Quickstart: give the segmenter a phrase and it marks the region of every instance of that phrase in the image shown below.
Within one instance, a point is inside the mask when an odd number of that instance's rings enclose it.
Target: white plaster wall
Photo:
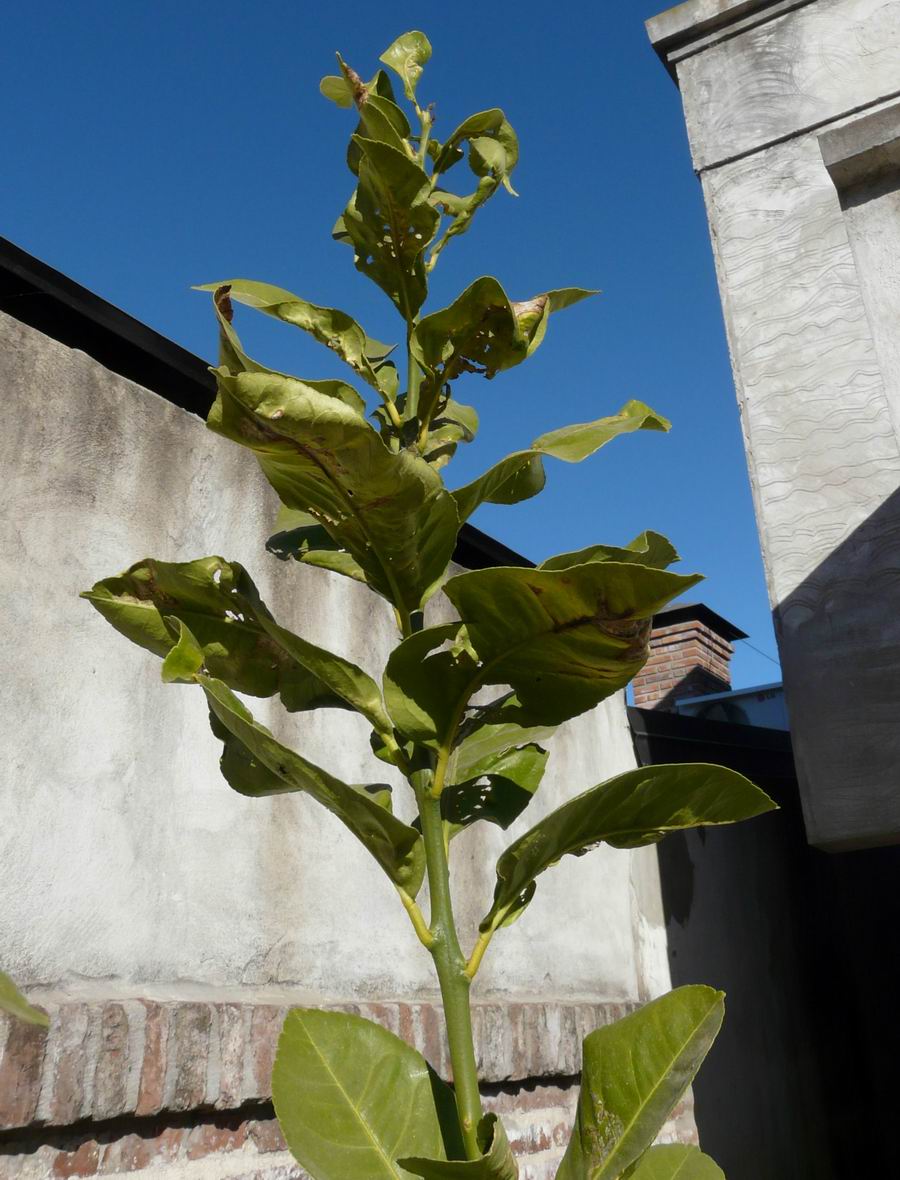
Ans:
[[[694,0],[649,25],[669,36],[677,24],[677,70],[695,165],[702,181],[730,347],[763,554],[779,640],[795,752],[809,839],[826,848],[900,842],[900,726],[900,451],[896,327],[900,313],[900,234],[896,191],[859,191],[844,207],[823,159],[818,136],[839,130],[852,146],[855,122],[893,105],[900,90],[900,0],[810,0],[797,8],[751,0]],[[718,4],[720,23],[709,33],[710,4]]]
[[[897,51],[900,10],[896,0],[814,0],[734,36],[728,36],[679,63],[678,71],[695,168],[699,171],[842,117],[852,111],[900,93],[900,62]],[[686,6],[685,27],[694,9],[698,20],[708,19],[708,0],[697,0]]]
[[[159,682],[159,662],[117,635],[76,593],[146,555],[177,561],[216,552],[247,565],[280,622],[378,672],[396,636],[386,606],[357,584],[322,571],[282,564],[263,551],[276,506],[250,455],[207,431],[199,420],[36,331],[0,314],[0,386],[7,417],[0,445],[4,477],[0,705],[5,727],[0,817],[0,962],[22,985],[59,987],[65,992],[184,995],[245,989],[332,1000],[433,994],[430,960],[413,936],[389,882],[334,818],[303,796],[250,801],[231,792],[218,773],[219,746],[209,731],[202,693]],[[669,987],[654,849],[631,853],[605,849],[559,866],[542,879],[529,913],[497,939],[478,982],[481,993],[636,1000]],[[588,786],[635,764],[621,696],[564,727],[553,741],[549,775],[532,810],[536,816]],[[366,724],[344,711],[292,716],[277,728],[306,755],[349,781],[384,781],[389,769],[368,754]],[[490,899],[495,855],[533,816],[506,835],[494,829],[458,838],[454,865],[469,937]],[[256,715],[271,725],[275,709],[254,700]],[[400,789],[396,809],[408,815],[409,803]]]

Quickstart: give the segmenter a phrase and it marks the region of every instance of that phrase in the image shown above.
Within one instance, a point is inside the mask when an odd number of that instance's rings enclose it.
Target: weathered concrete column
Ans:
[[[900,842],[900,255],[900,2],[896,0],[691,0],[647,22],[651,40],[681,89],[693,158],[706,202],[772,607],[774,611],[809,840],[832,850]]]

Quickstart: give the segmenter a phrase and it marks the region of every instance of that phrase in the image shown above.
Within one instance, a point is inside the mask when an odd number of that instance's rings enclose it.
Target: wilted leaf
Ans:
[[[480,1159],[472,1161],[455,1160],[447,1161],[418,1158],[402,1158],[399,1163],[408,1171],[427,1180],[517,1180],[519,1173],[503,1125],[495,1114],[489,1114],[480,1121],[477,1131],[478,1143],[483,1153]]]
[[[370,385],[386,397],[393,397],[396,392],[396,369],[386,360],[393,348],[368,337],[360,325],[347,314],[337,309],[321,307],[304,300],[284,289],[262,282],[235,279],[198,286],[197,290],[219,292],[225,287],[230,298],[303,330],[336,354]],[[242,371],[246,366],[236,366],[225,361],[225,366],[233,371]],[[273,372],[256,365],[256,370],[270,374]],[[314,389],[322,383],[304,382]]]
[[[191,679],[202,663],[211,674],[238,691],[262,698],[278,694],[290,712],[320,707],[350,707],[361,713],[375,728],[388,733],[391,727],[376,683],[354,663],[300,638],[277,624],[260,597],[255,585],[242,566],[214,556],[184,563],[169,563],[145,558],[119,576],[102,580],[83,595],[116,629],[137,644],[165,659],[164,680]],[[200,647],[197,657],[191,654],[189,637],[172,625],[174,620],[185,624]]]
[[[547,319],[552,312],[566,308],[596,292],[573,288],[546,292],[520,303],[512,303],[497,280],[491,277],[484,277],[475,281],[448,307],[425,316],[416,327],[411,339],[411,348],[435,392],[461,371],[478,371],[491,378],[500,371],[521,363],[539,346],[545,332]]]
[[[398,819],[385,807],[380,785],[373,792],[367,788],[349,786],[277,741],[267,729],[255,721],[250,713],[222,681],[199,674],[196,679],[205,692],[212,715],[219,724],[212,727],[220,738],[224,728],[240,746],[227,743],[223,763],[223,773],[231,785],[242,793],[255,796],[294,792],[305,792],[334,814],[368,850],[393,882],[414,898],[420,888],[424,872],[424,854],[420,834]]]
[[[669,1114],[697,1072],[721,1025],[724,1011],[723,993],[701,986],[687,986],[663,996],[620,1021],[591,1033],[584,1041],[582,1086],[573,1133],[556,1180],[614,1180],[651,1145]]]
[[[296,380],[252,373],[232,374],[218,370],[219,395],[207,421],[211,429],[255,451],[262,470],[286,506],[311,514],[339,546],[361,566],[370,585],[403,611],[417,610],[443,575],[454,549],[458,525],[455,504],[436,473],[426,461],[407,451],[392,453],[369,423],[341,403],[322,396]]]
[[[623,548],[600,545],[596,545],[577,551],[561,554],[547,559],[537,567],[541,569],[561,569],[597,561],[631,562],[658,569],[665,569],[671,564],[680,560],[679,554],[665,537],[652,531],[645,531]]]
[[[8,975],[0,971],[0,1010],[4,1011],[10,1015],[27,1023],[47,1027],[50,1023],[47,1014],[29,1004]]]
[[[397,1158],[413,1153],[447,1159],[439,1108],[449,1106],[455,1114],[455,1099],[417,1051],[379,1025],[351,1014],[297,1008],[289,1011],[279,1039],[272,1079],[273,1101],[280,1126],[294,1158],[317,1180],[407,1180]]]
[[[515,842],[501,856],[497,864],[497,881],[492,907],[481,923],[481,930],[491,929],[509,911],[522,908],[519,902],[524,895],[531,896],[536,877],[567,854],[581,855],[603,842],[617,848],[632,848],[655,843],[672,831],[737,822],[758,816],[775,808],[774,801],[742,775],[725,767],[702,764],[661,764],[628,771],[573,798],[548,815]]]
[[[578,462],[591,455],[616,437],[639,430],[667,431],[671,424],[640,401],[630,400],[615,415],[553,431],[538,437],[529,449],[508,455],[475,480],[452,493],[457,504],[461,521],[465,521],[482,503],[513,504],[532,497],[542,490],[546,481],[542,456],[549,456],[568,462]],[[599,547],[595,547],[589,560],[596,561]],[[629,554],[626,560],[635,561],[641,558]],[[562,568],[545,562],[543,568]]]
[[[481,662],[476,684],[509,685],[516,693],[522,708],[515,719],[522,724],[554,725],[584,712],[626,685],[647,660],[651,615],[701,579],[630,564],[598,562],[559,571],[500,567],[473,571],[452,577],[443,587],[465,625],[469,643]]]

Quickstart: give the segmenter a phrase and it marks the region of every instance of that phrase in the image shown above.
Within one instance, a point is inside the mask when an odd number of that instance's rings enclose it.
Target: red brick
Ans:
[[[60,1178],[94,1176],[97,1172],[100,1156],[100,1146],[95,1139],[85,1141],[75,1150],[71,1152],[60,1152],[56,1157],[52,1166],[52,1176]]]
[[[268,1153],[286,1150],[286,1144],[277,1120],[273,1118],[272,1120],[251,1121],[249,1125],[249,1137],[260,1153]]]
[[[212,1020],[210,1006],[200,1003],[180,1004],[173,1015],[171,1026],[172,1046],[176,1056],[174,1091],[171,1110],[190,1110],[204,1103],[206,1096],[210,1031]]]
[[[168,1031],[166,1010],[162,1005],[149,1001],[144,1001],[146,1012],[144,1051],[138,1095],[135,1111],[137,1115],[142,1116],[159,1112],[163,1107],[165,1083],[167,1037]]]
[[[10,1025],[5,1049],[0,1067],[0,1125],[7,1127],[18,1127],[26,1125],[34,1118],[40,1096],[42,1069],[46,1050],[48,1029],[8,1017]]]
[[[59,1041],[50,1104],[50,1119],[53,1124],[63,1126],[75,1121],[83,1115],[84,1090],[87,1056],[87,1038],[90,1025],[90,1008],[85,1004],[72,1004],[65,1007],[56,1032]]]
[[[278,1039],[287,1009],[266,1005],[254,1009],[251,1022],[249,1047],[253,1086],[253,1094],[244,1096],[265,1099],[271,1096],[271,1077]]]
[[[128,1038],[129,1030],[128,1019],[124,1008],[121,1004],[111,1003],[103,1006],[100,1021],[100,1047],[94,1072],[93,1115],[94,1119],[106,1119],[120,1114],[125,1110],[126,1089],[128,1066]]]
[[[247,1122],[232,1119],[220,1122],[206,1122],[192,1128],[188,1139],[187,1159],[192,1160],[199,1159],[214,1153],[221,1153],[236,1150],[242,1146],[246,1140],[249,1128]]]

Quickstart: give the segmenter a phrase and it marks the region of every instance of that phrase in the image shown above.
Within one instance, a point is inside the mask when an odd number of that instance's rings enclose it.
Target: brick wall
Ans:
[[[307,1180],[286,1150],[271,1108],[269,1081],[276,1040],[287,1007],[266,1004],[124,1000],[47,1006],[52,1018],[49,1031],[3,1018],[0,1031],[0,1180],[62,1180],[67,1177],[120,1176],[149,1180]],[[473,1014],[486,1107],[501,1114],[520,1165],[520,1180],[551,1180],[569,1137],[577,1098],[581,1039],[592,1029],[627,1014],[633,1004],[475,1003]],[[439,1008],[431,1003],[373,1003],[340,1007],[384,1024],[424,1052],[445,1078],[450,1072],[441,1032]],[[695,1135],[690,1098],[680,1106],[666,1126],[665,1140],[693,1141]]]
[[[650,640],[650,658],[633,682],[634,700],[638,707],[666,709],[679,699],[727,691],[731,688],[730,661],[734,651],[732,644],[699,619],[653,627]]]

